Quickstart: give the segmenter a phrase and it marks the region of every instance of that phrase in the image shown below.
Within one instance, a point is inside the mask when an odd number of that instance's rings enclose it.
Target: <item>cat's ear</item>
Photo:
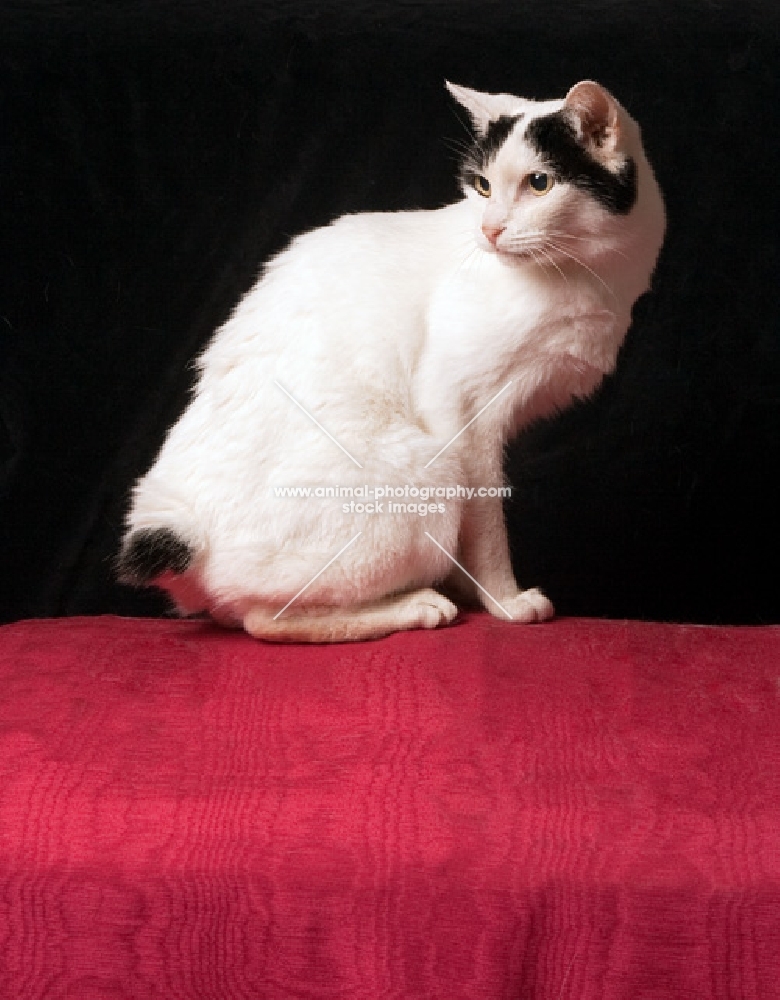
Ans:
[[[586,144],[608,153],[615,152],[620,138],[620,122],[619,105],[606,89],[592,81],[581,81],[571,88],[564,101],[564,105],[574,116],[578,124],[582,138]]]
[[[446,86],[451,95],[468,111],[478,135],[483,136],[487,133],[490,123],[496,120],[502,116],[518,114],[524,102],[521,99],[508,94],[491,94],[477,91],[445,81]]]

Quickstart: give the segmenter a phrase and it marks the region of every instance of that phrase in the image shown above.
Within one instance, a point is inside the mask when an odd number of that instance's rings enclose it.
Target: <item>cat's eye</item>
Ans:
[[[549,173],[540,172],[528,175],[527,179],[527,183],[530,190],[534,195],[541,196],[547,194],[552,188],[554,184],[554,179]]]
[[[483,197],[489,197],[491,189],[490,182],[482,175],[476,174],[473,181],[473,185],[476,191]]]

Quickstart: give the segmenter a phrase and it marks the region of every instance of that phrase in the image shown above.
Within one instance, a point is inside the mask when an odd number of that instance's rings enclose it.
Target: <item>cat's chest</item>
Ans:
[[[429,425],[443,431],[491,405],[490,418],[499,440],[513,419],[511,411],[541,414],[566,404],[573,395],[587,395],[612,367],[627,324],[590,287],[573,281],[553,281],[522,268],[513,269],[487,255],[467,276],[456,272],[443,276],[430,302],[426,343],[416,377],[416,400]],[[500,396],[501,404],[492,407],[492,401]]]
[[[558,339],[585,317],[604,313],[604,305],[586,284],[573,281],[553,280],[539,268],[521,267],[506,264],[493,255],[481,254],[476,262],[443,274],[435,287],[428,310],[428,332],[434,353],[442,351],[456,355],[491,351],[496,354],[543,350],[551,337]]]

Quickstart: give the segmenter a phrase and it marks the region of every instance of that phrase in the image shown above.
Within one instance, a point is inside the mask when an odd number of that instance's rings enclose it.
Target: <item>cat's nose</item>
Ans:
[[[495,246],[499,237],[505,230],[505,226],[492,226],[485,224],[481,227],[483,233],[489,242],[494,246]]]

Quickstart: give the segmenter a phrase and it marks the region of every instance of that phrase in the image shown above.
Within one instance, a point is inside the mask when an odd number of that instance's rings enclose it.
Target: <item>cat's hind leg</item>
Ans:
[[[421,628],[428,629],[451,623],[457,613],[457,607],[444,596],[428,588],[385,598],[379,601],[351,608],[312,608],[287,612],[274,619],[274,611],[263,605],[254,606],[243,616],[244,629],[253,637],[276,642],[307,642],[318,643],[360,641],[379,638],[397,631]]]

